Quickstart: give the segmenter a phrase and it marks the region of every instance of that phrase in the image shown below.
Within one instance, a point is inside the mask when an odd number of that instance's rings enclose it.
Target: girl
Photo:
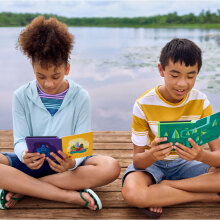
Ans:
[[[42,154],[28,152],[25,140],[25,136],[57,136],[61,137],[90,131],[90,101],[88,93],[81,87],[71,80],[64,77],[69,74],[70,66],[68,61],[70,57],[73,42],[73,38],[72,34],[68,32],[66,25],[53,18],[46,20],[42,17],[37,17],[21,32],[18,41],[20,47],[24,54],[30,59],[36,79],[26,84],[15,91],[13,102],[13,119],[14,147],[15,153],[4,153],[0,154],[0,173],[6,178],[1,178],[0,184],[1,192],[1,200],[2,208],[11,208],[25,195],[37,197],[50,200],[66,202],[85,206],[92,210],[102,209],[102,205],[100,200],[96,194],[90,188],[101,186],[109,183],[115,180],[118,176],[120,172],[120,167],[118,162],[110,157],[97,155],[71,160],[67,155],[62,152],[58,152],[61,156],[51,153],[56,161],[54,161]],[[16,184],[13,182],[16,178]]]

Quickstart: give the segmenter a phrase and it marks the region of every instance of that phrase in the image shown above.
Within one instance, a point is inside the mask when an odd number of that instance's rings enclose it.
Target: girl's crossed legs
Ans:
[[[86,158],[82,165],[71,171],[66,171],[62,173],[57,173],[46,176],[40,177],[39,179],[30,176],[19,170],[9,166],[9,162],[6,156],[0,154],[0,170],[1,176],[5,176],[1,179],[0,184],[0,188],[7,190],[9,193],[5,196],[8,202],[4,205],[8,208],[12,207],[16,203],[10,199],[13,193],[17,193],[16,197],[21,197],[24,195],[36,197],[51,200],[81,205],[85,204],[85,203],[80,196],[79,190],[90,188],[94,188],[100,186],[105,185],[115,180],[119,176],[120,170],[120,166],[118,162],[114,159],[110,157],[106,156],[97,155],[92,157]],[[88,207],[93,210],[95,210],[96,206],[94,201],[92,197],[87,193],[83,191],[83,196],[89,203]]]

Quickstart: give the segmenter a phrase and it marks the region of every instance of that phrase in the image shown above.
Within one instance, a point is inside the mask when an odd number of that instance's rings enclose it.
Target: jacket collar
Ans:
[[[27,95],[31,101],[41,108],[47,111],[44,105],[41,100],[40,96],[39,96],[36,83],[36,80],[34,80],[30,82],[27,88]],[[69,79],[65,79],[68,81],[69,85],[69,89],[65,96],[61,106],[60,107],[58,111],[62,110],[72,99],[76,96],[80,89],[80,86],[73,81]]]

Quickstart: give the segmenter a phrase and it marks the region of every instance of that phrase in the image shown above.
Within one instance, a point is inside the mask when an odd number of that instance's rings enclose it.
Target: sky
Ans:
[[[180,15],[191,13],[198,15],[202,10],[209,10],[212,12],[217,12],[217,9],[220,9],[220,0],[0,0],[0,12],[30,13],[50,13],[62,16],[69,17],[127,17],[150,16],[159,15],[175,12],[175,11]]]

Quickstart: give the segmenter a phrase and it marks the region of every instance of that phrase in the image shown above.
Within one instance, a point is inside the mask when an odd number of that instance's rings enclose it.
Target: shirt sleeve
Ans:
[[[91,106],[90,97],[88,93],[86,92],[84,92],[80,99],[80,103],[78,106],[78,110],[77,121],[74,130],[74,134],[79,134],[89,132],[91,131]]]
[[[14,144],[14,151],[15,153],[18,157],[21,162],[24,162],[23,157],[24,153],[25,155],[25,150],[27,150],[27,146],[25,141],[25,137],[28,136],[30,136],[30,133],[26,118],[24,107],[20,101],[22,99],[19,99],[18,95],[14,94],[13,101],[12,110],[13,122],[13,126]]]
[[[135,145],[140,146],[145,146],[150,144],[149,133],[149,126],[147,120],[139,102],[137,101],[136,101],[133,108],[133,112],[132,127],[132,141]]]
[[[79,111],[78,110],[77,122],[75,126],[74,134],[79,134],[89,132],[91,131],[91,105],[90,98],[89,94],[85,91],[84,90],[82,94],[80,97],[80,103],[82,103],[78,105]],[[70,170],[72,170],[78,167],[82,162],[85,158],[86,157],[81,157],[83,158],[79,158],[75,159],[76,162],[74,167]]]
[[[208,96],[205,96],[203,108],[203,111],[201,117],[202,118],[206,117],[213,114],[213,111],[210,103],[207,97]]]

